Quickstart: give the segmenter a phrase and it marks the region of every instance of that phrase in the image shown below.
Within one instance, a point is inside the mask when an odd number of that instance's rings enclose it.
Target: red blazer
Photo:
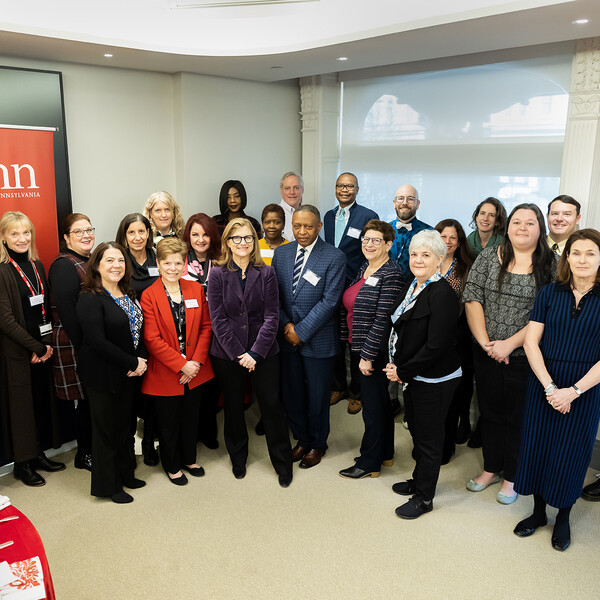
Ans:
[[[177,396],[183,394],[183,386],[179,383],[182,368],[187,361],[180,354],[177,333],[170,305],[160,278],[142,293],[141,304],[144,315],[144,340],[148,355],[148,368],[142,383],[142,393],[159,396]],[[182,295],[185,300],[196,299],[198,303],[198,308],[186,308],[186,359],[197,361],[202,365],[197,376],[188,383],[189,387],[193,388],[213,378],[214,374],[208,355],[212,331],[208,306],[202,285],[196,282],[180,279]]]

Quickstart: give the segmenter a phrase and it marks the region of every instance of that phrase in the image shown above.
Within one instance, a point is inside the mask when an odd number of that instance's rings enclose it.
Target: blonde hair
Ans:
[[[7,246],[4,240],[6,232],[12,227],[20,225],[25,225],[31,232],[31,243],[28,252],[28,260],[37,260],[39,257],[36,249],[35,240],[35,230],[32,222],[25,214],[19,211],[6,211],[0,219],[0,238],[2,238],[2,242],[0,245],[0,263],[9,263],[9,256]]]
[[[146,202],[143,212],[150,222],[152,227],[153,234],[157,235],[157,229],[151,216],[152,209],[157,202],[163,202],[172,210],[172,218],[171,229],[180,239],[184,231],[185,223],[181,211],[171,194],[165,191],[158,191],[150,195]]]
[[[187,255],[187,246],[182,240],[172,237],[164,238],[158,242],[156,249],[156,257],[157,261],[165,260],[170,254],[177,254],[181,256],[184,262],[185,262]]]
[[[221,240],[221,258],[213,263],[216,265],[225,267],[231,271],[235,270],[233,256],[232,252],[227,243],[228,239],[233,236],[235,232],[243,227],[247,227],[253,238],[253,248],[250,257],[250,264],[256,267],[263,267],[265,264],[260,253],[257,234],[254,228],[248,219],[242,218],[235,218],[230,221],[223,232]]]

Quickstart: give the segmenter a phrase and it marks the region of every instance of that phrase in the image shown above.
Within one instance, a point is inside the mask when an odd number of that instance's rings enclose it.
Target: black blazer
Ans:
[[[426,287],[419,295],[413,307],[402,315],[393,326],[398,335],[394,360],[399,378],[404,382],[411,380],[416,376],[431,378],[439,378],[456,371],[460,365],[459,357],[456,351],[457,325],[459,314],[459,302],[455,293],[446,280],[442,278]],[[407,284],[390,311],[390,316],[401,303],[409,288]]]
[[[138,358],[144,351],[141,334],[137,353],[134,347],[128,317],[123,309],[105,293],[101,294],[82,292],[79,297],[77,305],[77,314],[80,321],[83,333],[82,345],[78,355],[78,367],[80,376],[84,383],[102,391],[118,393],[129,371],[134,371],[138,365]]]

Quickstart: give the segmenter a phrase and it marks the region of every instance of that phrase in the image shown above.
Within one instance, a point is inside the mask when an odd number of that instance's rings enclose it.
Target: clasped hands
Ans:
[[[284,327],[283,333],[285,338],[288,342],[294,346],[300,346],[302,343],[302,341],[296,333],[293,323],[289,322]]]
[[[489,357],[500,363],[509,364],[509,355],[514,349],[508,340],[496,340],[494,341],[489,341],[482,345],[482,349],[487,353]]]
[[[127,376],[130,377],[141,376],[146,372],[147,368],[147,359],[142,358],[138,357],[138,364],[137,368],[133,371],[128,371]]]
[[[52,355],[53,353],[53,349],[50,345],[46,345],[46,350],[45,354],[41,357],[34,353],[32,353],[31,360],[31,364],[37,364],[46,362]]]
[[[238,356],[238,362],[242,367],[246,368],[250,372],[255,371],[256,361],[248,352]]]
[[[397,368],[395,364],[391,363],[387,363],[386,367],[383,370],[389,380],[393,382],[403,383],[401,379],[397,376]]]
[[[551,393],[546,395],[546,398],[551,407],[563,414],[570,412],[570,407],[573,400],[579,396],[572,387],[566,388],[556,389]]]
[[[181,369],[182,374],[179,383],[183,385],[189,383],[197,375],[199,371],[201,366],[199,362],[195,361],[187,361],[185,365]]]

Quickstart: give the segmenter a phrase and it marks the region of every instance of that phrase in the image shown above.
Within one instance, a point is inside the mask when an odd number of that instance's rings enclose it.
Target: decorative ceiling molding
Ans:
[[[234,8],[236,7],[257,6],[283,4],[292,4],[310,2],[320,2],[320,0],[206,0],[199,2],[196,0],[171,0],[171,8],[176,9],[216,8],[230,7]]]

